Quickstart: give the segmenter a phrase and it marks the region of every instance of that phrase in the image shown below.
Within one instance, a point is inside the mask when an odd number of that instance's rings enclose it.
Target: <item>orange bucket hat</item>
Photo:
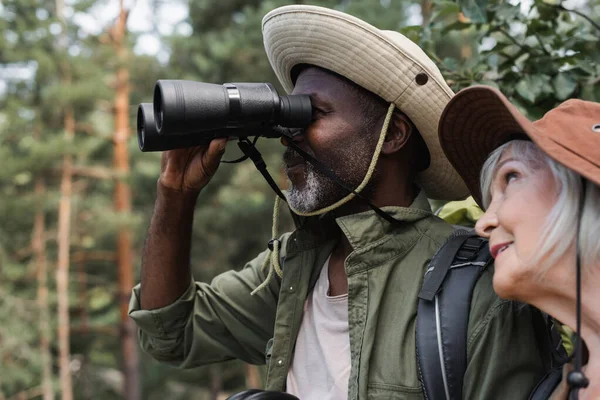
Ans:
[[[573,99],[564,102],[544,115],[539,121],[531,122],[496,88],[478,85],[464,89],[455,95],[447,105],[442,114],[439,126],[439,137],[441,145],[448,159],[462,177],[478,204],[482,206],[480,186],[480,176],[481,168],[491,152],[503,144],[520,136],[526,135],[550,157],[600,186],[600,103]]]

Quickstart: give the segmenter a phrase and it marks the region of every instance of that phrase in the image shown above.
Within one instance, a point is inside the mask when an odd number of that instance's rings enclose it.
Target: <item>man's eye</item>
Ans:
[[[328,111],[324,110],[326,109],[318,108],[314,107],[312,110],[313,114],[318,115],[324,115],[328,114]]]

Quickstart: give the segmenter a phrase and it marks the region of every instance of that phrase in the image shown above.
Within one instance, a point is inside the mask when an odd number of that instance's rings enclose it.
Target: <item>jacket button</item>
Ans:
[[[292,286],[290,286],[289,289],[290,292],[293,292],[294,287]]]
[[[283,362],[281,359],[277,361],[277,364],[281,366],[283,363]]]

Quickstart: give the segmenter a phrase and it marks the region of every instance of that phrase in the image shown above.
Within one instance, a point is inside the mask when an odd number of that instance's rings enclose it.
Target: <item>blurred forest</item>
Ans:
[[[248,387],[262,386],[262,368],[235,362],[183,371],[163,366],[138,351],[135,332],[126,315],[131,288],[138,281],[141,250],[153,207],[160,164],[160,153],[140,153],[135,135],[137,104],[151,101],[155,81],[160,78],[214,82],[272,82],[279,88],[263,50],[260,23],[263,15],[275,7],[302,2],[334,8],[361,18],[383,29],[399,30],[423,47],[433,57],[454,90],[479,82],[498,86],[533,119],[567,98],[576,97],[600,102],[600,0],[545,1],[447,0],[317,0],[311,1],[257,0],[0,0],[0,387],[0,399],[142,399],[218,399]],[[192,260],[195,279],[208,280],[223,271],[240,267],[264,248],[270,236],[273,193],[250,162],[222,166],[214,180],[201,195],[195,217]],[[282,148],[278,141],[263,139],[258,145],[281,187],[287,184],[280,167]],[[130,18],[141,5],[149,8],[148,31],[131,30]],[[165,33],[163,18],[176,6],[188,10],[184,17]],[[138,43],[149,34],[159,41],[161,50],[150,55]],[[229,146],[225,158],[237,158],[235,146]],[[283,223],[291,230],[290,219]]]

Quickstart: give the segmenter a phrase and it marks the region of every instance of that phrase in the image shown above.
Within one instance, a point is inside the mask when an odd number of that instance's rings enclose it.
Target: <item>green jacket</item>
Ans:
[[[348,279],[348,312],[351,355],[351,371],[349,381],[349,399],[423,399],[423,394],[418,375],[415,345],[417,297],[428,262],[452,231],[451,226],[432,214],[425,195],[421,192],[410,208],[384,207],[385,211],[406,224],[401,228],[393,227],[371,211],[337,218],[334,222],[323,219],[317,224],[307,225],[282,236],[281,258],[284,272],[282,280],[275,279],[264,289],[252,297],[249,293],[267,277],[259,268],[268,252],[263,252],[238,272],[230,271],[217,276],[211,284],[196,282],[173,304],[158,310],[139,310],[139,286],[134,288],[130,306],[130,315],[138,325],[141,346],[157,360],[182,368],[186,368],[238,358],[253,364],[268,364],[266,389],[285,391],[286,376],[293,357],[295,343],[302,319],[304,303],[337,239],[335,222],[355,249],[344,261]],[[537,311],[529,306],[499,299],[494,293],[491,285],[493,269],[489,267],[475,287],[468,329],[468,362],[463,391],[465,399],[525,399],[548,368],[550,349],[540,349],[535,334],[544,322]]]

